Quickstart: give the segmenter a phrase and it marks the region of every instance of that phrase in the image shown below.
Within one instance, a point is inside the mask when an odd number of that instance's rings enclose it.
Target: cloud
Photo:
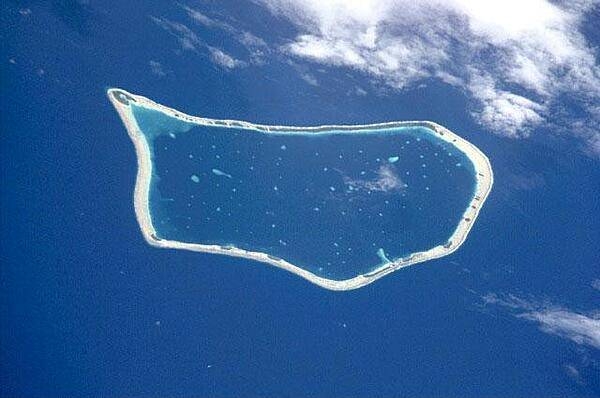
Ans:
[[[151,72],[157,76],[162,77],[166,75],[166,73],[161,63],[157,61],[151,60],[149,62],[150,69],[151,67]]]
[[[527,173],[510,173],[506,175],[504,179],[507,185],[511,190],[518,191],[530,191],[538,189],[545,186],[546,182],[544,178],[541,174],[537,173],[525,172]]]
[[[199,24],[209,28],[219,29],[234,35],[239,42],[249,47],[262,47],[266,48],[267,44],[264,40],[250,32],[237,28],[226,22],[208,16],[198,10],[185,5],[180,5],[187,13],[190,18]]]
[[[368,94],[367,91],[360,87],[356,87],[354,91],[355,94],[359,96],[364,96]]]
[[[231,69],[246,65],[243,61],[238,60],[234,58],[230,55],[217,48],[209,47],[210,55],[212,61],[216,64],[222,67],[227,69]]]
[[[575,366],[571,364],[568,364],[563,367],[565,371],[568,376],[569,377],[574,380],[579,384],[581,384],[581,376],[579,371]]]
[[[530,126],[537,125],[543,121],[542,113],[544,109],[543,105],[535,102],[523,96],[519,95],[497,88],[494,80],[490,75],[482,76],[473,75],[467,87],[472,96],[479,100],[479,107],[476,111],[472,112],[472,116],[481,123],[496,131],[500,132],[504,135],[514,137],[527,136],[530,131]]]
[[[268,47],[265,41],[261,38],[247,31],[237,31],[238,33],[237,37],[240,43],[244,44],[248,48],[258,48],[267,49]]]
[[[214,27],[221,28],[227,27],[229,26],[218,21],[212,19],[201,12],[197,10],[187,6],[181,5],[182,8],[187,11],[189,17],[196,21],[198,23],[207,27],[214,28]]]
[[[221,67],[229,70],[238,67],[244,67],[246,63],[233,57],[222,50],[208,44],[197,35],[193,30],[183,23],[175,22],[164,18],[152,17],[150,18],[160,27],[178,40],[182,50],[186,51],[190,51],[198,53],[201,51],[207,51],[212,62]]]
[[[382,192],[387,193],[387,192],[403,190],[405,185],[397,174],[394,166],[388,164],[384,164],[378,169],[376,177],[372,179],[355,179],[346,175],[342,175],[343,180],[348,189],[354,191],[366,190],[368,192]]]
[[[194,31],[184,24],[176,22],[163,18],[151,16],[151,20],[157,25],[177,39],[182,49],[188,51],[196,51],[200,48],[204,47],[205,43],[198,37]]]
[[[579,344],[589,345],[594,347],[600,349],[600,316],[590,317],[565,310],[555,309],[548,309],[535,312],[527,313],[521,315],[523,318],[538,322],[542,331],[562,337],[567,338]]]
[[[437,79],[463,90],[471,100],[471,113],[475,120],[498,134],[513,137],[525,137],[540,126],[549,126],[558,132],[570,131],[587,141],[589,149],[600,155],[600,71],[594,49],[587,42],[581,29],[587,14],[598,5],[597,1],[500,0],[490,1],[464,0],[330,0],[255,0],[276,15],[284,17],[297,27],[299,33],[281,50],[289,55],[327,65],[354,69],[372,77],[374,81],[399,89],[411,87],[427,79]],[[565,102],[574,103],[584,113],[576,115],[563,107]]]
[[[485,304],[492,304],[504,306],[514,311],[517,317],[537,323],[541,331],[568,339],[578,344],[590,346],[600,350],[600,312],[595,312],[586,314],[573,311],[546,303],[541,304],[534,301],[522,299],[513,295],[503,296],[499,296],[495,294],[488,294],[482,297]]]
[[[316,78],[312,75],[308,73],[302,73],[301,76],[302,79],[307,83],[312,86],[316,86],[315,87],[319,86],[319,84]]]
[[[186,12],[191,19],[197,24],[201,25],[206,28],[220,30],[228,34],[244,47],[249,54],[251,63],[260,65],[264,63],[264,55],[270,51],[265,41],[261,38],[248,31],[243,30],[219,19],[210,17],[198,10],[185,5],[180,5]]]

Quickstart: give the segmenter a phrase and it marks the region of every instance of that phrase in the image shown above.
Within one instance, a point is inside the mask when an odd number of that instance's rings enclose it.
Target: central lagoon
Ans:
[[[147,144],[152,164],[147,203],[156,239],[193,244],[215,245],[268,254],[272,260],[282,259],[317,276],[331,280],[344,280],[375,271],[389,263],[448,244],[476,196],[478,173],[470,157],[427,125],[327,128],[312,130],[288,128],[262,129],[239,124],[202,124],[182,119],[178,114],[134,102],[129,105],[130,114]]]

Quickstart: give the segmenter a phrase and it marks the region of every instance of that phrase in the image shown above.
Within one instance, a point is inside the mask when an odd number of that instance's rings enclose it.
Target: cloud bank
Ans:
[[[287,19],[298,28],[299,34],[281,49],[289,55],[322,64],[355,69],[382,83],[400,90],[430,78],[440,80],[463,90],[472,102],[472,116],[476,121],[498,134],[514,137],[525,137],[541,125],[559,131],[570,131],[587,141],[589,149],[600,155],[600,71],[595,52],[581,31],[586,17],[599,4],[593,0],[554,2],[544,0],[513,0],[491,1],[465,0],[330,0],[255,0],[276,15]],[[566,102],[571,109],[563,108]]]

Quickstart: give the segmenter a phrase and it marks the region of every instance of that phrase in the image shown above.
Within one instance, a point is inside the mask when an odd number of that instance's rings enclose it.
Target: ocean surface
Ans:
[[[271,55],[268,64],[225,71],[200,52],[182,51],[178,42],[152,21],[151,15],[189,23],[180,7],[164,1],[110,2],[88,1],[0,2],[0,83],[1,123],[0,164],[0,397],[187,396],[274,396],[310,397],[437,396],[563,396],[599,396],[598,350],[541,330],[538,324],[505,307],[485,304],[485,294],[511,295],[581,312],[598,310],[598,293],[591,284],[599,276],[600,208],[600,164],[583,152],[579,143],[539,131],[527,139],[505,139],[481,128],[468,115],[468,104],[461,90],[434,80],[403,91],[378,90],[362,75],[323,66],[319,86],[308,85],[297,72],[315,66],[299,59],[294,65]],[[133,195],[137,166],[133,145],[105,93],[108,87],[120,87],[193,115],[284,125],[361,124],[398,120],[435,120],[479,147],[489,157],[496,177],[493,189],[465,244],[450,256],[399,271],[361,289],[342,293],[327,291],[288,272],[243,259],[151,247],[144,241],[134,214]],[[254,3],[219,1],[220,11],[263,38],[276,31],[285,38],[295,38],[296,31]],[[200,190],[189,178],[217,167],[234,176],[241,165],[206,164],[182,174],[181,184]],[[213,45],[228,45],[233,55],[246,56],[221,31],[196,29],[199,36]],[[150,60],[162,62],[165,76],[151,73]],[[187,137],[178,133],[176,139],[163,135],[158,140],[174,145]],[[349,95],[349,87],[362,86],[368,95]],[[399,226],[406,220],[389,218],[389,222]],[[276,147],[269,160],[281,155]],[[235,155],[221,148],[228,159]]]
[[[447,243],[473,198],[476,180],[474,167],[469,158],[426,127],[379,128],[374,130],[340,130],[271,132],[267,133],[249,129],[194,125],[152,109],[132,105],[133,114],[151,149],[152,165],[150,208],[152,221],[159,238],[189,243],[217,244],[261,252],[283,259],[320,276],[340,280],[370,272],[386,263]]]

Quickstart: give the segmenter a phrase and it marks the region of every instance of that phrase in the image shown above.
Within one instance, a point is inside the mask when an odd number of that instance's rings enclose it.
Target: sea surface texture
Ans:
[[[329,279],[346,279],[372,271],[386,263],[447,243],[473,198],[476,180],[473,165],[464,153],[434,135],[433,131],[423,126],[364,129],[266,132],[253,129],[201,125],[188,123],[156,110],[132,105],[134,116],[149,145],[152,159],[152,172],[149,205],[153,225],[159,238],[189,243],[215,244],[266,253]]]

